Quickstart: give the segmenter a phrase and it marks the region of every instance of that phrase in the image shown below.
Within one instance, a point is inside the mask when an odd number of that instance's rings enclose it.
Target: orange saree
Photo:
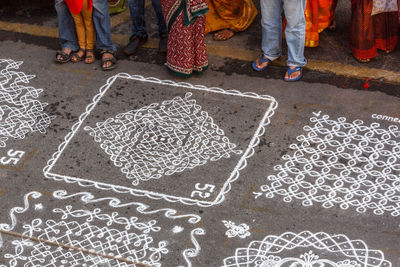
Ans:
[[[337,3],[337,0],[308,0],[306,6],[305,14],[306,22],[306,39],[305,46],[310,47],[315,47],[319,45],[319,33],[326,29],[334,19],[334,16]]]
[[[246,29],[250,26],[257,14],[257,10],[252,0],[207,0],[207,4],[209,8],[209,11],[206,15],[206,20],[205,33],[216,31],[229,28],[235,31],[242,31]]]

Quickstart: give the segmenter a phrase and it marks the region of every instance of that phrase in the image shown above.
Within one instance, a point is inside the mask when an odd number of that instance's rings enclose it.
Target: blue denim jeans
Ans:
[[[262,17],[261,21],[262,29],[262,49],[266,57],[271,60],[274,60],[281,56],[282,50],[282,10],[284,13],[287,21],[287,25],[285,31],[286,42],[288,47],[288,55],[287,66],[302,66],[306,65],[306,60],[304,56],[305,37],[306,23],[304,14],[306,2],[306,0],[260,0]]]
[[[96,32],[96,49],[103,50],[109,50],[116,51],[116,48],[111,39],[111,29],[110,18],[108,10],[108,4],[107,0],[93,0],[93,21],[95,26]],[[55,7],[57,14],[58,26],[61,45],[62,48],[67,48],[73,50],[79,49],[77,38],[75,30],[75,26],[74,21],[66,4],[63,0],[55,0]]]
[[[128,4],[130,12],[132,23],[132,35],[139,36],[137,37],[147,38],[148,35],[146,31],[146,26],[144,17],[145,15],[145,0],[128,0]],[[160,0],[152,0],[152,4],[156,14],[157,18],[157,23],[159,30],[159,37],[167,37],[167,29],[164,17],[162,11]]]

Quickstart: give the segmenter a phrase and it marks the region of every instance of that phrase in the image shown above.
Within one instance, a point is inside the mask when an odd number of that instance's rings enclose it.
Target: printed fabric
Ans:
[[[386,12],[397,12],[398,10],[398,5],[397,0],[373,0],[373,6],[371,15],[374,15]]]
[[[167,67],[170,72],[176,75],[184,77],[188,77],[194,73],[202,73],[208,66],[208,62],[204,37],[205,21],[205,14],[208,10],[206,0],[161,0],[161,4],[168,28],[168,32]]]

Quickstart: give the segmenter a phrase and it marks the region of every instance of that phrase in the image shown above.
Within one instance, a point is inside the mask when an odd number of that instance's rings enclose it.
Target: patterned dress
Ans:
[[[399,24],[397,12],[385,12],[374,15],[372,15],[373,5],[373,0],[352,0],[352,10],[350,30],[350,48],[353,54],[353,56],[359,59],[371,59],[377,55],[377,49],[384,50],[382,51],[390,52],[394,50],[398,42],[399,32]]]
[[[166,64],[169,71],[177,76],[188,77],[195,73],[200,73],[207,69],[208,63],[204,37],[205,21],[205,14],[208,10],[206,0],[161,0],[162,9],[167,25],[169,34],[168,37],[167,62]]]

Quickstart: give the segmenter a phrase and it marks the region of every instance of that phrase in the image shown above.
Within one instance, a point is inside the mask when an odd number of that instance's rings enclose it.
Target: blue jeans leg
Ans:
[[[147,38],[147,35],[145,21],[144,17],[145,9],[145,1],[143,0],[128,0],[128,4],[130,12],[130,14],[132,22],[132,35],[134,35],[143,38]]]
[[[112,43],[110,17],[108,9],[108,4],[107,0],[93,0],[93,20],[96,31],[96,48],[100,50],[107,50],[116,51],[116,46]]]
[[[288,48],[288,55],[287,66],[302,66],[306,65],[306,60],[304,56],[305,36],[306,27],[306,23],[304,14],[306,2],[306,0],[283,0],[284,9],[285,15],[287,21],[287,25],[285,31],[286,40]]]
[[[268,59],[273,60],[277,59],[281,55],[282,51],[282,0],[260,0],[261,7],[261,11],[262,19],[261,17],[262,35],[262,49],[264,54]]]
[[[58,27],[61,45],[62,49],[66,48],[72,50],[78,50],[77,38],[75,29],[75,25],[73,19],[67,6],[64,0],[55,0],[55,7],[57,14]]]
[[[162,37],[167,37],[168,33],[167,32],[167,28],[163,13],[162,14],[162,9],[161,5],[160,0],[152,0],[152,4],[157,17],[157,23],[159,30],[159,36]]]

